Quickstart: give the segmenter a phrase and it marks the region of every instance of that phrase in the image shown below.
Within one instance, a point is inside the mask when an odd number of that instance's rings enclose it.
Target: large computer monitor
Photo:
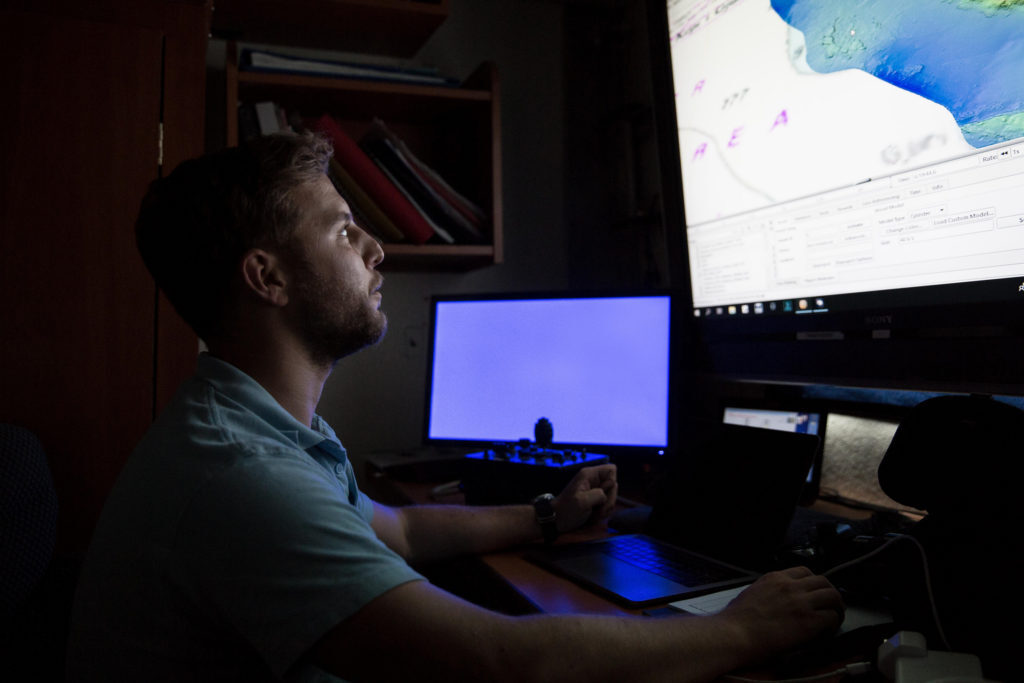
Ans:
[[[851,4],[802,0],[651,0],[648,8],[666,221],[680,237],[677,284],[690,288],[692,314],[708,371],[719,377],[749,380],[1024,395],[1024,44],[1024,7],[1018,3],[868,0]]]
[[[436,445],[469,445],[534,440],[537,422],[543,417],[552,425],[554,446],[612,455],[631,454],[657,456],[669,448],[672,300],[669,294],[486,294],[433,297],[425,425],[425,442]]]

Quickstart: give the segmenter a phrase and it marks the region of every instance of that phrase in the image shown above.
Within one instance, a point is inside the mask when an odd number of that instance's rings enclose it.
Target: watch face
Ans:
[[[553,502],[555,498],[553,494],[547,493],[537,496],[533,501],[536,518],[542,530],[545,542],[548,543],[554,541],[557,536],[556,516],[553,506]]]

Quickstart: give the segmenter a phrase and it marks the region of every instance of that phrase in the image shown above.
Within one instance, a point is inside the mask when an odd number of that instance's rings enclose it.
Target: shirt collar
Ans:
[[[331,427],[318,415],[313,415],[312,426],[305,426],[281,406],[267,390],[253,378],[233,365],[203,352],[198,359],[196,376],[214,386],[216,390],[241,403],[290,441],[303,450],[319,446],[340,460],[345,459],[345,450]]]

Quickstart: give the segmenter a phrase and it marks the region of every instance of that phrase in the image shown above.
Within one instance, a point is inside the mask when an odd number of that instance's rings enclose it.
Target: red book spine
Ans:
[[[415,244],[423,244],[434,234],[433,229],[418,211],[359,147],[357,143],[328,115],[324,114],[308,127],[327,136],[333,143],[335,158],[357,181],[364,190],[405,235],[408,240]]]

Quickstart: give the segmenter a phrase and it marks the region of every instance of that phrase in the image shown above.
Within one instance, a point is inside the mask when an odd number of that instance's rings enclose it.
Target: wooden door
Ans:
[[[15,422],[36,431],[47,449],[60,502],[58,550],[75,555],[83,552],[105,497],[122,464],[152,419],[154,365],[155,289],[134,247],[133,224],[139,201],[158,168],[163,36],[157,29],[24,12],[1,11],[0,18],[0,290],[3,294],[3,313],[0,319],[0,421]]]

